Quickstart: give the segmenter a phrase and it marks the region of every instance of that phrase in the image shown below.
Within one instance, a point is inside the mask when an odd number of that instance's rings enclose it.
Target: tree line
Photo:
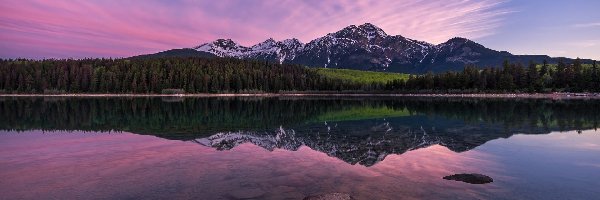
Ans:
[[[160,93],[164,90],[173,89],[180,89],[190,93],[245,92],[271,92],[297,90],[322,90],[330,88],[335,88],[334,81],[321,76],[316,73],[298,65],[283,65],[262,61],[242,60],[222,58],[161,58],[157,59],[94,59],[72,60],[0,60],[0,90],[6,93]]]
[[[481,69],[474,66],[467,66],[462,72],[430,73],[419,75],[412,75],[407,79],[399,79],[386,82],[358,82],[320,74],[316,70],[298,65],[271,63],[266,61],[242,60],[227,58],[156,58],[154,59],[85,59],[39,60],[17,59],[0,60],[0,93],[176,93],[180,91],[188,93],[243,93],[297,91],[315,92],[321,91],[398,92],[548,92],[556,91],[575,92],[600,92],[600,72],[596,64],[583,66],[578,59],[569,64],[561,61],[556,65],[530,63],[526,68],[522,64],[505,62],[501,68],[489,68]]]
[[[545,60],[541,65],[531,62],[526,68],[520,63],[510,63],[506,60],[500,68],[489,68],[481,69],[475,66],[466,66],[462,72],[448,72],[436,74],[430,72],[424,75],[414,76],[410,76],[407,81],[399,80],[392,81],[386,85],[386,90],[413,91],[421,91],[470,92],[474,93],[481,92],[527,92],[531,93],[536,92],[600,92],[600,71],[595,61],[590,65],[584,66],[579,59],[570,64],[559,61],[557,65],[549,65]]]

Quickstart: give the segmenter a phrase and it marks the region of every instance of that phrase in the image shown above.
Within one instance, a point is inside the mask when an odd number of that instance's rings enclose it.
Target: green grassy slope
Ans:
[[[343,69],[318,68],[315,69],[315,71],[319,74],[330,78],[337,79],[354,81],[360,83],[370,83],[375,82],[382,83],[386,83],[393,80],[400,79],[407,80],[410,74],[392,73],[380,72],[366,71]]]

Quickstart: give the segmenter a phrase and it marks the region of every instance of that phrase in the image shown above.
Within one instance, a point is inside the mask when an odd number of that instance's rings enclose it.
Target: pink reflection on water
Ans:
[[[33,199],[46,198],[67,199],[114,198],[186,198],[212,199],[221,198],[257,198],[276,199],[289,198],[300,199],[309,195],[334,192],[349,193],[358,198],[392,199],[449,198],[485,198],[492,192],[496,195],[503,192],[496,184],[478,185],[442,180],[441,177],[455,173],[470,172],[484,173],[498,179],[502,166],[489,155],[475,150],[458,154],[438,145],[408,152],[402,155],[390,155],[383,161],[371,167],[348,164],[338,159],[303,146],[297,151],[275,150],[271,152],[251,144],[243,144],[229,151],[219,151],[190,142],[175,141],[126,133],[73,133],[55,132],[46,134],[34,132],[0,134],[0,193],[6,198],[14,199],[19,198]]]

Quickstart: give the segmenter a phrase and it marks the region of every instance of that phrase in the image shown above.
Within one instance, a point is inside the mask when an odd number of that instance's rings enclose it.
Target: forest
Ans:
[[[519,63],[510,63],[506,60],[500,68],[489,67],[482,69],[472,66],[466,66],[462,72],[449,72],[436,74],[428,73],[424,75],[414,76],[410,76],[408,80],[404,81],[400,80],[395,80],[386,84],[386,90],[447,92],[450,93],[454,92],[471,93],[489,92],[502,93],[509,92],[528,93],[571,92],[596,92],[600,91],[600,72],[595,61],[590,65],[583,65],[578,58],[572,63],[567,64],[560,60],[557,65],[550,65],[546,62],[538,64],[532,62],[526,67]]]
[[[154,58],[152,59],[56,59],[39,60],[17,59],[0,60],[0,93],[11,94],[110,93],[138,93],[149,94],[172,93],[267,93],[290,92],[358,92],[387,93],[497,93],[518,92],[523,93],[546,92],[600,92],[600,72],[596,63],[585,65],[578,60],[571,63],[560,62],[552,66],[545,62],[540,64],[531,62],[526,66],[520,63],[510,63],[506,60],[501,67],[480,68],[476,66],[467,66],[460,72],[430,73],[418,75],[387,74],[381,73],[381,80],[376,80],[379,75],[373,72],[338,70],[326,70],[289,64],[281,64],[255,60],[241,60],[229,58]]]

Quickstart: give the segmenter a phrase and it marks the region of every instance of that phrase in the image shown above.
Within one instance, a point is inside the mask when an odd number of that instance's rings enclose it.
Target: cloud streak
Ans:
[[[600,27],[600,22],[596,22],[598,23],[589,23],[575,24],[574,27],[579,28],[589,28]]]
[[[582,48],[588,48],[598,46],[600,46],[600,40],[582,40],[580,41],[576,41],[568,43],[569,45]]]
[[[505,6],[505,0],[467,0],[457,1],[435,0],[431,1],[417,0],[371,0],[357,1],[349,0],[331,1],[309,0],[304,1],[286,0],[245,1],[229,0],[216,1],[178,0],[169,1],[159,0],[137,1],[105,0],[22,0],[0,5],[0,57],[64,58],[69,57],[121,57],[175,48],[189,47],[220,38],[230,38],[247,45],[253,44],[271,37],[280,40],[294,37],[306,42],[352,24],[373,23],[384,29],[388,34],[405,36],[434,43],[440,43],[452,37],[459,36],[475,39],[494,34],[496,29],[501,26],[505,15],[512,11]]]

